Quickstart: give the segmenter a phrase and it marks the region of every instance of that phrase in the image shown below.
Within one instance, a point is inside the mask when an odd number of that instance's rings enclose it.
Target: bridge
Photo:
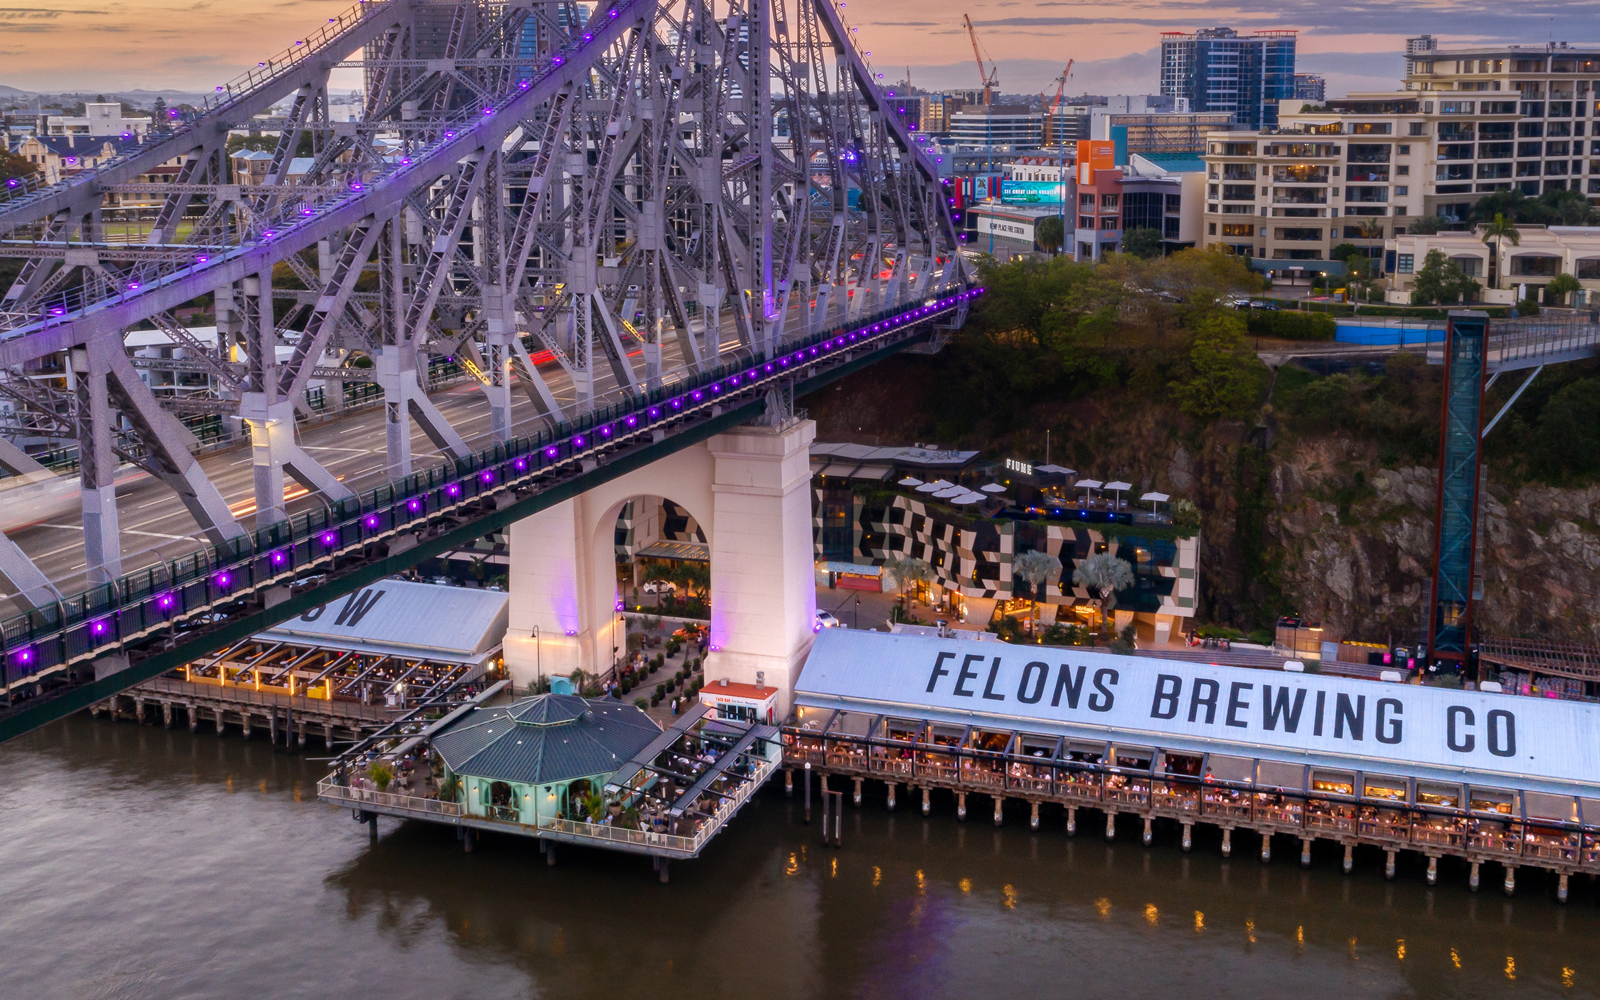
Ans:
[[[0,189],[0,255],[21,263],[0,304],[0,391],[12,421],[76,453],[82,545],[58,550],[60,525],[28,527],[0,542],[0,564],[20,613],[0,624],[0,739],[18,734],[479,537],[522,521],[748,426],[789,448],[808,425],[793,412],[792,398],[899,350],[936,350],[973,298],[942,184],[899,120],[837,5],[825,0],[616,0],[589,10],[562,0],[366,0],[166,121],[116,159],[49,184],[22,178]],[[226,140],[238,131],[261,137],[273,156],[259,184],[231,175]],[[357,121],[334,121],[327,88],[336,69],[362,72],[366,98]],[[325,402],[347,382],[376,384],[382,409],[328,418]],[[242,447],[206,454],[196,429],[220,419]],[[136,358],[131,340],[158,331],[184,358]],[[557,630],[577,664],[598,641],[582,623]],[[142,375],[163,368],[201,378],[199,391],[175,392]],[[216,314],[215,340],[199,337],[178,320],[198,305]],[[0,466],[50,486],[14,447],[0,450]],[[456,387],[429,395],[441,363],[456,375]],[[129,504],[161,519],[124,530]],[[144,180],[163,163],[178,167],[171,184]],[[152,198],[149,211],[120,208],[124,194]],[[437,460],[418,462],[418,440],[437,448]]]

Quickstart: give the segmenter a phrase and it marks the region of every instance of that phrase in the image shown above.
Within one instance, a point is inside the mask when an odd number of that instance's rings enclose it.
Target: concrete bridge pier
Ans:
[[[242,736],[244,740],[248,741],[251,736],[251,714],[246,711],[241,711],[241,722]],[[220,730],[220,721],[222,713],[219,708],[219,732]]]
[[[1353,857],[1353,844],[1348,843],[1344,845],[1343,872],[1346,874],[1351,874],[1354,866]]]
[[[1186,853],[1192,851],[1192,831],[1193,825],[1190,823],[1182,823],[1181,849]]]
[[[785,796],[789,798],[793,798],[794,783],[793,768],[785,768],[783,772],[784,776],[784,788]]]
[[[1115,825],[1117,813],[1109,810],[1106,814],[1106,820],[1105,839],[1109,842],[1114,841],[1116,833]]]
[[[1153,817],[1146,816],[1143,821],[1142,842],[1144,846],[1148,847],[1153,844]]]
[[[198,709],[193,703],[189,703],[185,706],[188,717],[188,726],[189,730],[192,734],[197,733],[200,721]]]
[[[1261,851],[1260,856],[1262,863],[1269,863],[1271,859],[1271,846],[1272,838],[1270,833],[1262,831]]]
[[[853,804],[856,808],[860,808],[862,804],[863,790],[863,778],[858,777],[853,779]]]
[[[167,729],[171,729],[173,724],[173,704],[169,701],[161,704],[162,711],[163,727]]]
[[[1389,849],[1385,851],[1386,856],[1384,876],[1386,880],[1394,880],[1396,873],[1396,858],[1397,852],[1393,849]],[[1430,876],[1435,870],[1434,859],[1430,859]]]
[[[277,714],[275,710],[268,711],[269,733],[269,744],[275,747],[278,742],[278,721]]]
[[[925,817],[931,814],[931,788],[924,786],[921,790],[921,797],[922,813]]]
[[[1038,831],[1040,828],[1040,803],[1034,800],[1031,804],[1029,825],[1031,831]]]
[[[219,708],[214,711],[214,722],[216,731],[219,736],[223,734],[225,730],[225,722],[223,709]]]
[[[1569,874],[1563,873],[1558,876],[1557,898],[1558,902],[1565,903],[1568,901],[1569,891]]]
[[[1302,838],[1301,864],[1302,868],[1309,868],[1311,865],[1311,858],[1312,838]]]
[[[1505,877],[1503,885],[1503,890],[1506,896],[1513,896],[1515,891],[1516,866],[1507,865],[1505,871]]]
[[[1480,862],[1474,861],[1470,863],[1469,876],[1469,890],[1476,893],[1480,887]]]
[[[959,821],[964,821],[967,815],[966,800],[966,792],[956,792],[957,802],[957,817]]]
[[[1232,848],[1231,837],[1233,832],[1232,828],[1223,828],[1223,838],[1221,847],[1221,851],[1224,858],[1231,857]]]
[[[897,784],[894,782],[887,782],[887,810],[893,812],[896,807],[896,794]]]
[[[1066,812],[1067,816],[1066,823],[1066,832],[1068,836],[1074,836],[1076,833],[1076,816],[1077,808],[1073,806],[1069,806]]]
[[[1428,860],[1427,879],[1427,884],[1431,886],[1437,884],[1438,870],[1438,856],[1430,856]],[[1391,851],[1388,871],[1386,873],[1388,877],[1393,877],[1394,853]]]

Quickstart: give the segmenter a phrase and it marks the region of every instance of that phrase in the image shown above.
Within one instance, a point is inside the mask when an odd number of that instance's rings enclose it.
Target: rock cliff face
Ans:
[[[886,363],[806,400],[819,424],[819,439],[894,444],[933,440],[947,447],[982,448],[986,459],[1044,458],[1042,427],[1052,427],[1052,458],[1101,479],[1122,478],[1144,488],[1193,498],[1203,517],[1199,619],[1249,629],[1269,625],[1277,614],[1297,610],[1323,623],[1331,636],[1378,642],[1415,642],[1421,625],[1421,603],[1432,567],[1436,471],[1429,467],[1384,468],[1376,445],[1341,435],[1304,437],[1236,424],[1217,424],[1198,434],[1182,432],[1179,415],[1157,403],[1122,398],[1035,404],[1026,430],[950,435],[935,407],[919,405],[935,398],[916,369]],[[1600,644],[1600,487],[1561,489],[1532,485],[1509,491],[1491,471],[1481,550],[1485,592],[1477,618],[1483,633]]]

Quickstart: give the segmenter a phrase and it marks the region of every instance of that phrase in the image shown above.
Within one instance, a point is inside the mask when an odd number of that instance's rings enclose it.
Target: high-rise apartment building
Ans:
[[[1161,35],[1161,94],[1188,101],[1189,112],[1231,112],[1236,123],[1253,129],[1277,124],[1278,102],[1294,98],[1296,32],[1287,30],[1258,31],[1243,37],[1231,28],[1215,27],[1190,33],[1168,32]]]
[[[1294,90],[1293,99],[1306,102],[1321,103],[1326,99],[1326,82],[1324,77],[1318,74],[1296,73],[1294,77]]]

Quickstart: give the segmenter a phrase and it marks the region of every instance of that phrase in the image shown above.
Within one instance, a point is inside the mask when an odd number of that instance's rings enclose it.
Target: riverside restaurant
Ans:
[[[952,795],[964,820],[969,795],[988,795],[999,825],[1006,799],[1026,801],[1036,830],[1042,805],[1063,809],[1069,834],[1083,808],[1103,814],[1108,840],[1121,813],[1139,816],[1147,846],[1156,821],[1179,825],[1185,851],[1196,823],[1220,828],[1224,855],[1231,854],[1235,829],[1258,834],[1262,861],[1270,860],[1273,838],[1295,838],[1308,867],[1314,840],[1343,845],[1345,872],[1352,871],[1356,846],[1381,848],[1392,879],[1400,850],[1423,855],[1433,884],[1441,856],[1464,859],[1476,890],[1482,864],[1499,864],[1508,895],[1520,866],[1554,872],[1564,902],[1572,873],[1600,873],[1600,705],[1123,655],[1076,647],[1006,646],[947,637],[827,629],[818,635],[796,685],[796,714],[784,731],[786,780],[803,769],[854,782],[857,803],[865,780],[884,781],[892,810],[899,785],[919,793],[926,814],[934,791]]]

